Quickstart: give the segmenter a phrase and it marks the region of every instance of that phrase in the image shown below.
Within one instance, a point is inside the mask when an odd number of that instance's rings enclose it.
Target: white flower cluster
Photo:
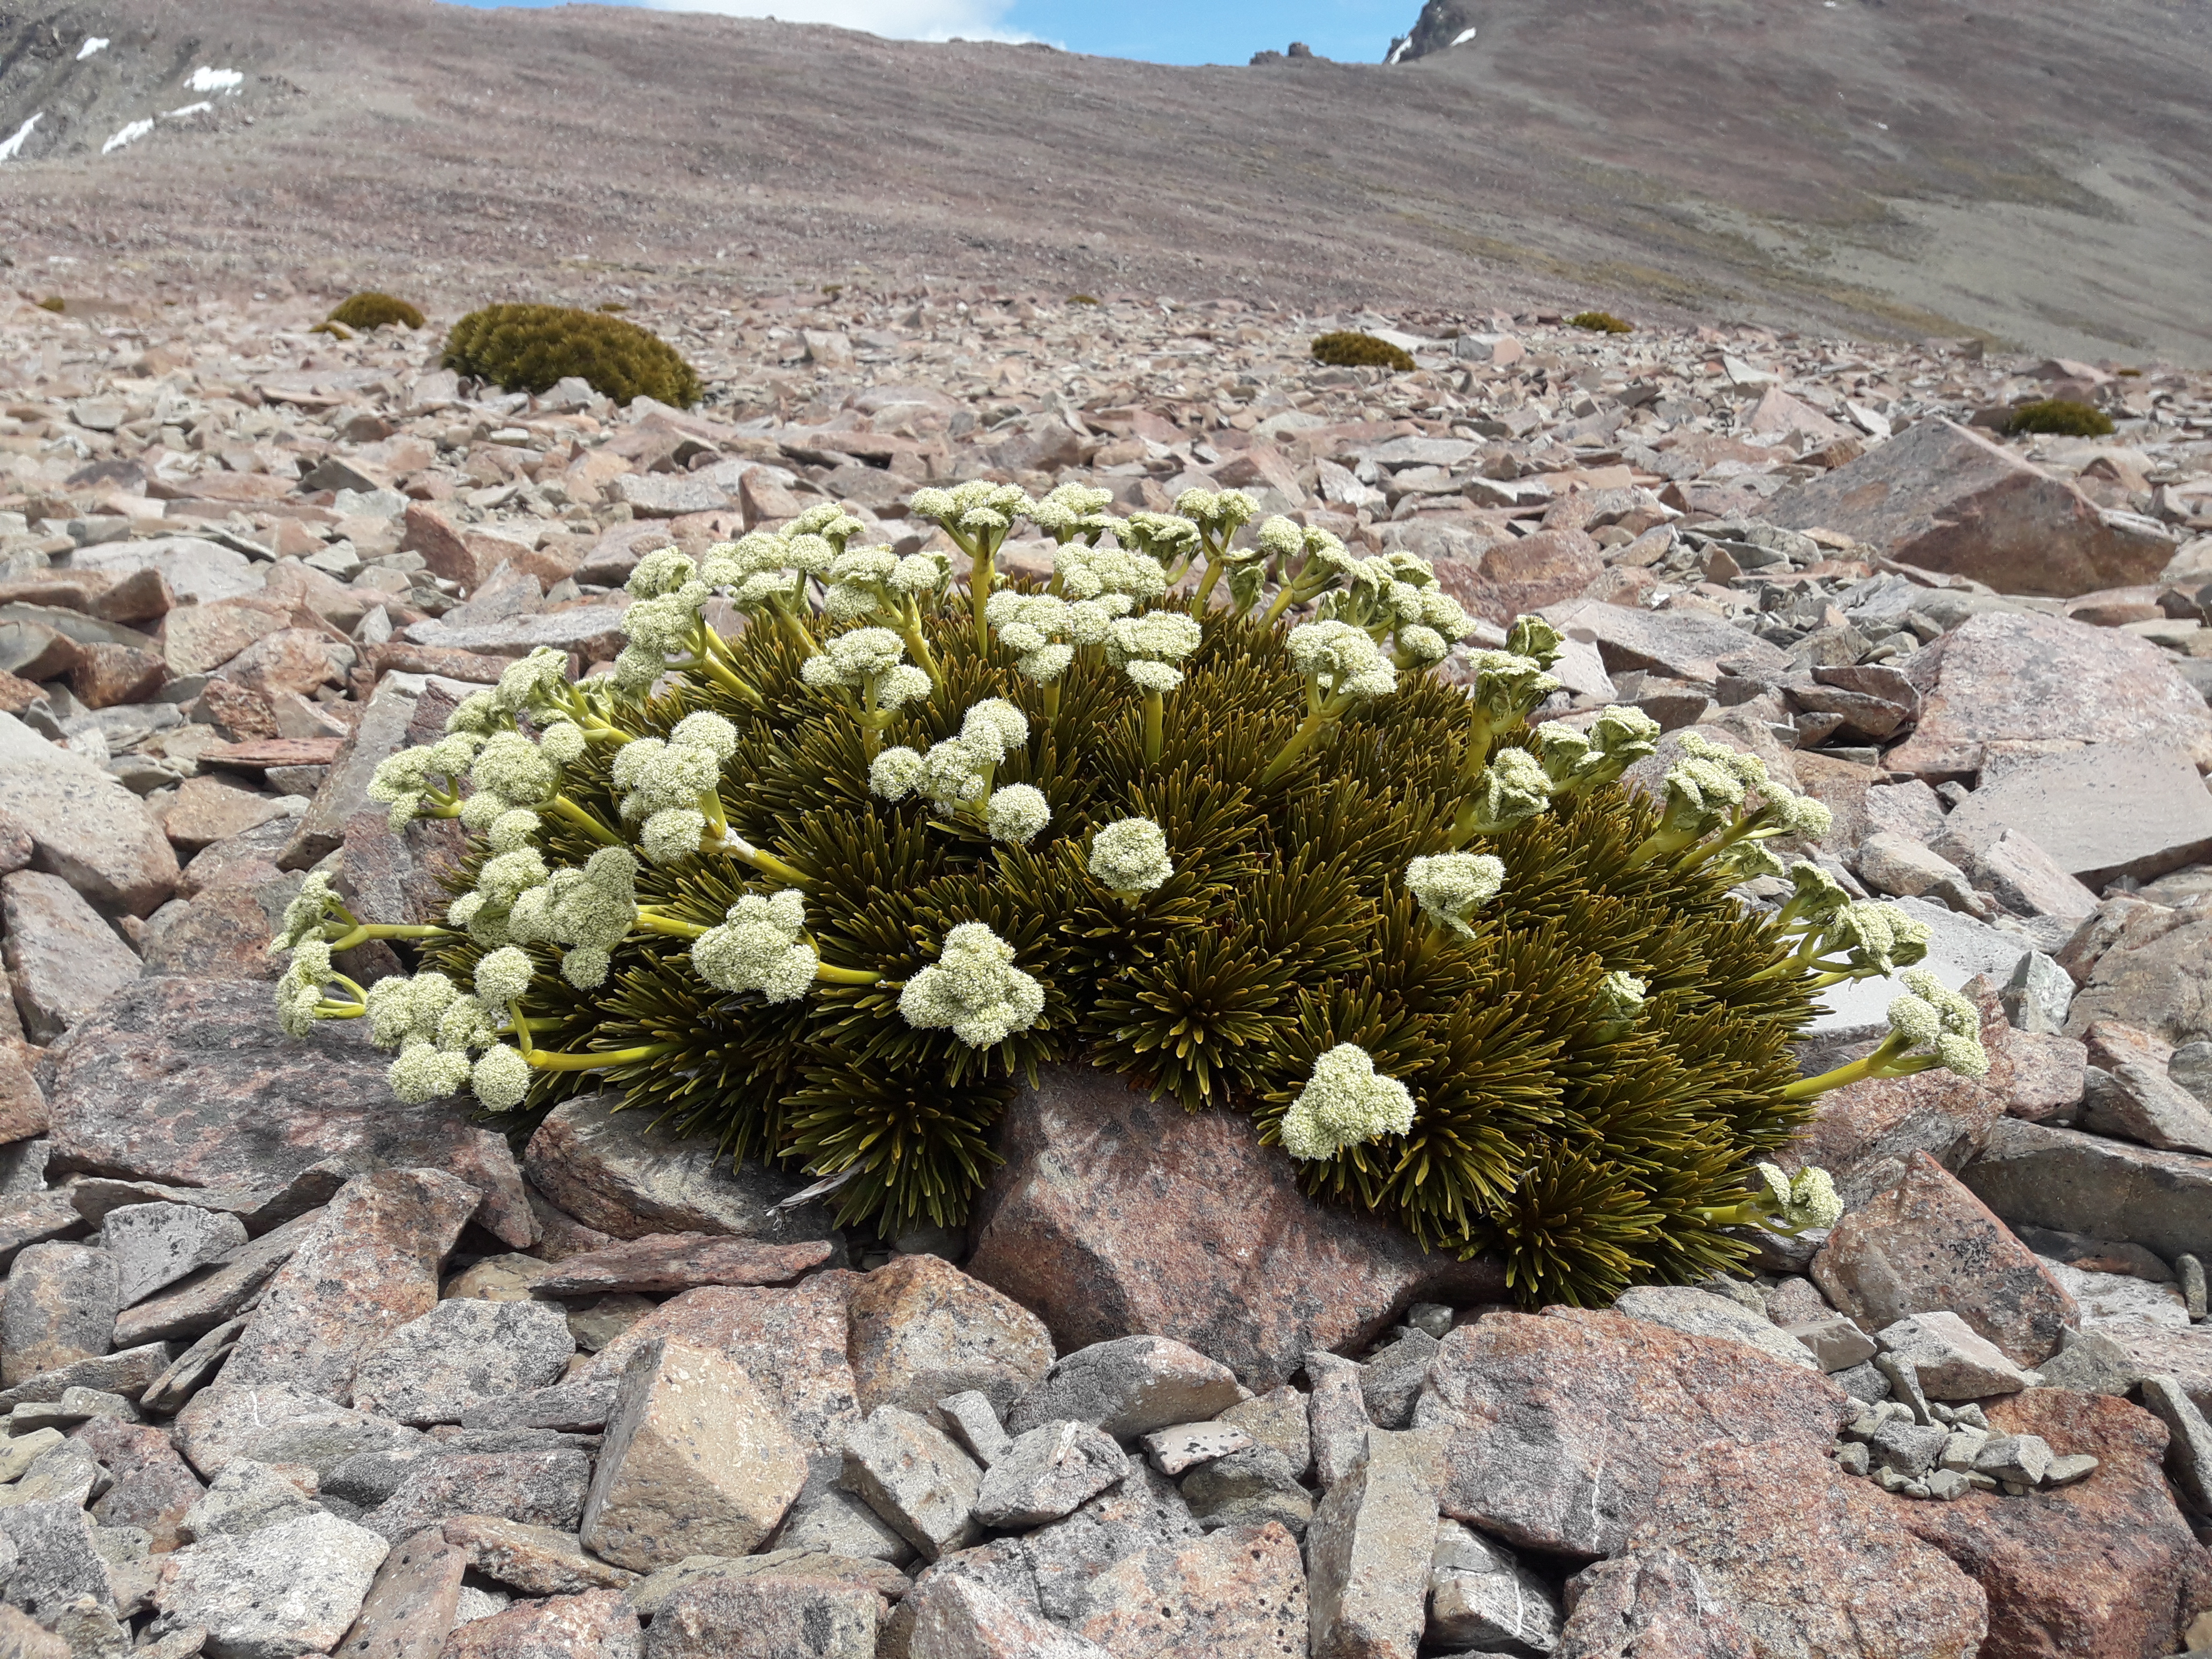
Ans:
[[[1594,1016],[1599,1024],[1607,1025],[1625,1025],[1634,1021],[1641,1014],[1649,991],[1648,981],[1623,970],[1616,970],[1605,975],[1594,998]]]
[[[1753,1167],[1765,1189],[1764,1201],[1778,1229],[1793,1232],[1832,1226],[1843,1216],[1844,1206],[1834,1188],[1832,1179],[1826,1169],[1808,1165],[1790,1176],[1774,1164],[1762,1162]]]
[[[1397,672],[1366,629],[1337,619],[1301,623],[1291,630],[1286,641],[1286,652],[1295,670],[1314,682],[1322,692],[1335,698],[1367,699],[1388,696],[1396,689]]]
[[[1547,721],[1535,727],[1531,738],[1546,771],[1557,789],[1571,789],[1618,780],[1630,766],[1656,752],[1662,729],[1656,721],[1639,709],[1613,704],[1604,708],[1585,732],[1561,721]]]
[[[1519,718],[1560,689],[1560,682],[1535,659],[1508,651],[1482,650],[1471,653],[1468,661],[1476,678],[1472,699],[1495,719],[1502,721]]]
[[[709,799],[718,795],[722,766],[736,750],[737,730],[726,718],[702,710],[678,721],[666,740],[639,738],[623,744],[614,755],[611,779],[614,788],[623,793],[620,811],[624,823],[641,823],[639,846],[652,862],[665,863],[697,854],[711,818],[704,807],[714,805],[713,822],[720,822],[720,805]]]
[[[327,921],[343,905],[328,872],[316,870],[306,877],[299,891],[286,907],[281,923],[268,949],[271,956],[293,949],[301,942],[319,933]]]
[[[938,962],[914,975],[902,991],[898,1006],[902,1017],[915,1028],[950,1028],[959,1041],[973,1048],[988,1048],[1034,1024],[1044,1007],[1044,989],[1035,977],[1013,966],[1015,950],[982,923],[971,922],[957,926],[945,935]]]
[[[1017,486],[975,480],[948,489],[932,487],[915,491],[908,501],[909,516],[930,520],[986,550],[994,551],[1016,519],[1031,515],[1037,504]]]
[[[849,549],[837,555],[828,568],[823,611],[834,621],[855,621],[881,614],[896,617],[905,614],[908,602],[937,592],[950,579],[950,565],[942,554],[918,553],[902,557],[886,545]]]
[[[1054,581],[1063,594],[1074,600],[1107,600],[1110,615],[1126,615],[1138,605],[1157,601],[1165,595],[1169,584],[1166,570],[1159,560],[1141,548],[1074,544],[1061,548],[1054,556]],[[1116,598],[1125,602],[1116,605],[1110,602]]]
[[[1224,544],[1236,531],[1258,514],[1258,503],[1249,494],[1238,489],[1212,490],[1202,488],[1188,488],[1179,493],[1174,503],[1175,514],[1191,520],[1206,535]]]
[[[864,627],[835,636],[802,665],[801,678],[811,687],[857,692],[878,711],[890,712],[928,696],[933,687],[927,671],[903,661],[904,644],[897,632],[884,627]]]
[[[379,981],[368,990],[367,1004],[372,1038],[380,1046],[400,1050],[387,1074],[393,1092],[403,1103],[422,1103],[472,1085],[479,1101],[490,1109],[505,1110],[520,1104],[529,1086],[529,1066],[518,1052],[498,1042],[497,1012],[475,996],[465,994],[443,974],[428,971],[409,978],[395,976]]]
[[[318,937],[307,937],[289,945],[290,960],[276,987],[276,999],[280,1025],[288,1036],[303,1038],[313,1030],[324,997],[324,987],[334,973],[328,942]]]
[[[746,894],[727,909],[724,922],[700,936],[691,945],[690,958],[702,978],[714,986],[732,993],[761,990],[769,1002],[789,1001],[803,996],[817,978],[819,956],[805,935],[805,894],[796,889],[786,889],[769,897]]]
[[[1528,750],[1516,748],[1500,749],[1484,769],[1470,793],[1475,824],[1480,833],[1493,834],[1541,814],[1549,808],[1553,783],[1543,765]]]
[[[690,650],[700,623],[699,611],[713,590],[699,576],[694,561],[672,546],[646,554],[634,569],[625,586],[634,599],[622,618],[629,643],[617,659],[613,676],[617,684],[630,690],[646,690],[665,672],[669,659]]]
[[[1164,832],[1156,822],[1144,817],[1127,817],[1101,827],[1093,836],[1089,862],[1090,873],[1109,889],[1131,894],[1151,891],[1165,883],[1175,872]]]
[[[1094,601],[1073,604],[1055,595],[1019,592],[1010,589],[992,593],[986,605],[986,617],[1000,644],[1018,653],[1017,668],[1028,680],[1048,684],[1058,679],[1073,662],[1077,646],[1103,644],[1114,617]]]
[[[562,975],[578,989],[590,989],[604,982],[611,965],[611,953],[636,922],[635,860],[626,848],[609,847],[596,851],[580,869],[565,867],[552,871],[547,879],[517,894],[505,921],[506,935],[520,942],[556,945],[562,947]]]
[[[1112,624],[1104,644],[1109,662],[1123,670],[1139,690],[1150,695],[1162,695],[1179,686],[1184,676],[1178,665],[1197,649],[1203,637],[1200,623],[1182,611],[1161,611],[1117,618]]]
[[[1826,924],[1819,949],[1823,956],[1843,952],[1857,976],[1886,975],[1924,959],[1933,930],[1897,906],[1875,900],[1849,903]]]
[[[1015,706],[1002,699],[989,699],[972,706],[964,714],[960,735],[934,744],[926,755],[904,745],[885,749],[872,761],[870,774],[871,790],[880,798],[895,803],[919,792],[940,809],[950,811],[980,807],[987,827],[997,839],[1025,843],[1049,821],[1049,807],[1041,792],[1026,784],[991,790],[992,774],[1009,752],[1028,742],[1028,720]]]
[[[1911,1050],[1931,1054],[1942,1066],[1964,1078],[1985,1076],[1990,1064],[1980,1041],[1981,1020],[1979,1011],[1970,1000],[1942,985],[1933,973],[1914,968],[1900,975],[1909,993],[1893,1000],[1887,1013],[1893,1031],[1905,1038]]]
[[[1668,827],[1701,836],[1721,827],[1745,806],[1749,791],[1758,790],[1762,800],[1762,835],[1790,835],[1817,841],[1826,835],[1832,821],[1829,809],[1816,799],[1797,794],[1769,775],[1763,760],[1718,743],[1693,730],[1680,733],[1682,757],[1665,775]]]
[[[388,823],[395,833],[418,814],[434,792],[450,798],[455,792],[454,780],[467,776],[475,793],[459,809],[463,823],[471,829],[483,830],[504,811],[541,804],[560,789],[562,768],[580,757],[585,745],[581,730],[566,718],[550,720],[535,744],[515,727],[519,714],[556,704],[568,692],[565,654],[543,647],[505,670],[497,686],[469,695],[448,715],[443,737],[434,744],[400,750],[379,763],[367,793],[369,798],[389,805]]]
[[[1296,1160],[1310,1161],[1333,1157],[1345,1149],[1385,1135],[1408,1133],[1415,1115],[1415,1102],[1403,1084],[1376,1073],[1372,1057],[1358,1045],[1341,1042],[1319,1056],[1308,1082],[1291,1103],[1281,1121],[1279,1138],[1286,1152]]]
[[[1424,913],[1432,923],[1472,938],[1471,915],[1501,890],[1505,872],[1502,861],[1492,855],[1449,853],[1413,858],[1407,867],[1407,884]]]
[[[1034,526],[1063,547],[1079,539],[1095,546],[1101,537],[1115,530],[1117,522],[1107,511],[1113,499],[1109,491],[1074,483],[1061,484],[1030,505],[1025,514]]]

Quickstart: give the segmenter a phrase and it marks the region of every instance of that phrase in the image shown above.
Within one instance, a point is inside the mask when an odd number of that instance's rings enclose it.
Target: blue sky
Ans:
[[[1073,51],[1176,64],[1243,64],[1258,49],[1283,50],[1291,40],[1304,40],[1319,55],[1359,62],[1379,62],[1393,37],[1409,29],[1421,9],[1419,0],[648,0],[661,9],[698,10],[840,24],[896,38],[940,40],[954,37],[1046,40]],[[521,4],[544,4],[550,0],[519,0]]]

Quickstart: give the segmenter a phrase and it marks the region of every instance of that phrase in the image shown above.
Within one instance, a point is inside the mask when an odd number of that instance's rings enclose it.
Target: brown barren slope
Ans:
[[[1478,38],[1397,67],[1296,62],[1257,68],[1176,69],[1018,46],[896,43],[824,27],[597,7],[487,12],[404,0],[272,0],[247,8],[195,0],[104,2],[0,15],[0,143],[36,113],[16,160],[0,162],[0,241],[23,285],[91,292],[134,281],[386,283],[446,297],[566,289],[563,275],[624,267],[732,283],[997,277],[1070,289],[1245,290],[1320,309],[1359,304],[1474,309],[1504,293],[1656,315],[1824,324],[1900,335],[1981,332],[2039,350],[2212,357],[2211,0],[2012,0],[2001,13],[1899,0],[1460,0]],[[187,78],[200,65],[241,70],[244,83],[197,114]],[[145,118],[155,131],[103,156],[107,140]],[[112,44],[80,62],[88,35]]]

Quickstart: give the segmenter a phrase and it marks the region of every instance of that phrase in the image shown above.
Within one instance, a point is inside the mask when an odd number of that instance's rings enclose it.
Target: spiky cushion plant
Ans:
[[[616,672],[571,684],[553,653],[530,657],[456,709],[443,740],[385,762],[374,789],[393,818],[458,815],[475,838],[448,915],[411,928],[359,926],[319,876],[287,917],[280,1003],[295,1030],[317,1018],[368,1018],[408,1100],[471,1088],[483,1109],[510,1114],[603,1085],[735,1157],[783,1160],[818,1176],[847,1222],[957,1224],[992,1169],[992,1129],[1021,1080],[1055,1060],[1097,1065],[1192,1109],[1246,1111],[1318,1199],[1382,1212],[1437,1249],[1500,1252],[1528,1303],[1606,1301],[1632,1281],[1697,1279],[1743,1258],[1735,1224],[1800,1227],[1834,1218],[1826,1178],[1765,1165],[1820,1089],[1856,1077],[1979,1064],[1972,1008],[1930,980],[1899,1002],[1893,1042],[1830,1078],[1799,1081],[1790,1046],[1819,986],[1916,960],[1923,938],[1898,910],[1853,903],[1812,865],[1797,865],[1790,901],[1761,915],[1729,893],[1747,874],[1780,870],[1766,842],[1825,828],[1825,811],[1769,781],[1758,762],[1690,735],[1658,800],[1623,789],[1624,769],[1655,750],[1656,726],[1629,708],[1530,727],[1558,636],[1526,617],[1502,650],[1476,653],[1472,696],[1431,672],[1469,623],[1418,558],[1354,558],[1328,534],[1274,518],[1248,536],[1249,497],[1188,491],[1174,514],[1106,519],[1103,492],[972,484],[914,497],[970,563],[964,592],[944,556],[858,545],[859,524],[832,505],[693,560],[670,548],[640,562]],[[332,971],[331,953],[377,936],[412,939],[431,966],[364,989]],[[995,577],[996,550],[1024,516],[1059,544],[1045,587]],[[748,619],[727,639],[701,612],[720,592]]]

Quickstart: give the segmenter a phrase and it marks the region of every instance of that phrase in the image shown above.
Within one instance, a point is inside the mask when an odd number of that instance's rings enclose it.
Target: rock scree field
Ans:
[[[1976,13],[1433,0],[1388,66],[1290,58],[1199,70],[640,10],[73,6],[0,20],[0,1637],[35,1659],[2153,1659],[2212,1647],[2212,374],[2203,370],[2197,6]]]

